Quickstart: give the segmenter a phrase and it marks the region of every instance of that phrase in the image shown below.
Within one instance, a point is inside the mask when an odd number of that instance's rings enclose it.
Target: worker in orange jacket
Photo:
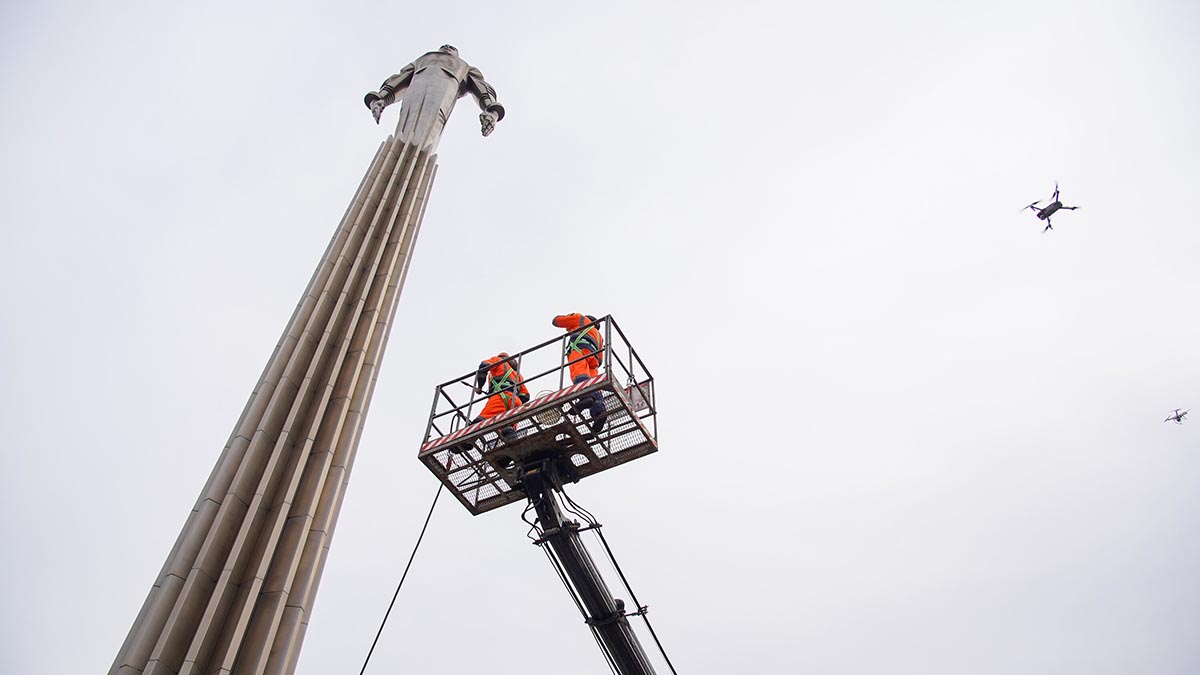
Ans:
[[[495,417],[528,401],[530,396],[522,376],[513,365],[512,361],[506,352],[500,352],[498,355],[484,360],[479,364],[475,382],[476,392],[480,394],[488,393],[489,397],[482,412],[473,422]]]
[[[480,415],[473,419],[472,423],[495,417],[530,400],[530,395],[521,375],[506,352],[501,352],[496,356],[483,360],[478,366],[475,383],[476,392],[480,394],[488,393],[488,399]],[[503,427],[499,432],[502,438],[509,441],[514,437],[516,424]]]
[[[555,326],[566,329],[570,336],[566,350],[572,382],[576,384],[597,376],[599,371],[600,361],[599,356],[603,348],[603,339],[597,327],[598,319],[592,316],[575,313],[556,316],[552,322]]]
[[[553,325],[565,329],[569,336],[566,349],[566,355],[573,385],[598,376],[603,348],[603,339],[598,328],[599,320],[594,316],[577,313],[557,315],[552,321]],[[601,393],[584,395],[575,405],[578,410],[587,409],[592,420],[591,425],[593,432],[598,433],[604,426],[607,414]]]

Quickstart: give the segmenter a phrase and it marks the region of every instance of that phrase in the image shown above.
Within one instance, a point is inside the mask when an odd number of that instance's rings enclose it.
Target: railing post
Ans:
[[[425,436],[422,444],[429,442],[433,427],[433,421],[437,411],[438,398],[441,393],[441,386],[439,386],[435,389],[435,393],[429,418],[427,422],[427,426]]]
[[[566,367],[566,352],[568,344],[569,333],[561,339],[562,345],[560,349],[559,386],[559,390],[564,389],[564,374]]]
[[[604,339],[605,345],[603,358],[606,371],[611,371],[611,364],[612,360],[610,354],[612,348],[611,339],[611,332],[612,319],[611,315],[606,315],[604,318],[604,326],[605,332]]]

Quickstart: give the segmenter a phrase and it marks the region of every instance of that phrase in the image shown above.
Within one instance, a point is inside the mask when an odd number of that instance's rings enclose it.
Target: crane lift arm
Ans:
[[[614,672],[620,675],[655,675],[655,671],[646,653],[628,621],[624,603],[612,595],[580,537],[580,523],[565,518],[554,491],[563,489],[556,458],[546,458],[522,467],[520,482],[537,517],[535,528],[539,535],[534,541],[545,550],[575,600]]]

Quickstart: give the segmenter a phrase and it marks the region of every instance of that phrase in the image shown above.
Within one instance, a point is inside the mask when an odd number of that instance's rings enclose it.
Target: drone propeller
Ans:
[[[1040,203],[1041,200],[1036,200],[1036,201],[1021,209],[1021,211],[1027,210],[1028,209],[1035,209],[1035,206]]]
[[[1058,201],[1059,196],[1060,192],[1059,191],[1059,187],[1057,181],[1055,183],[1055,189],[1053,195],[1053,201]]]

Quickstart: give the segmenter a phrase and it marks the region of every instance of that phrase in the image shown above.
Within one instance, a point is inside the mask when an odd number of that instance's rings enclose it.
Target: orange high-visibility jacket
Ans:
[[[567,347],[568,353],[587,350],[594,354],[598,354],[603,349],[603,339],[595,323],[587,315],[574,313],[556,316],[552,322],[555,326],[566,329],[573,336]],[[584,330],[584,325],[592,324]]]
[[[604,346],[604,337],[600,337],[600,330],[595,327],[595,323],[588,316],[581,313],[565,313],[555,317],[553,322],[557,327],[566,329],[571,335],[571,340],[565,350],[569,352],[581,352],[585,350],[597,355]],[[588,325],[587,330],[583,329],[584,325]]]
[[[476,382],[477,387],[482,387],[485,377],[488,381],[488,394],[517,391],[522,400],[528,400],[529,393],[520,373],[514,369],[508,359],[508,355],[503,353],[481,362],[477,371]]]

